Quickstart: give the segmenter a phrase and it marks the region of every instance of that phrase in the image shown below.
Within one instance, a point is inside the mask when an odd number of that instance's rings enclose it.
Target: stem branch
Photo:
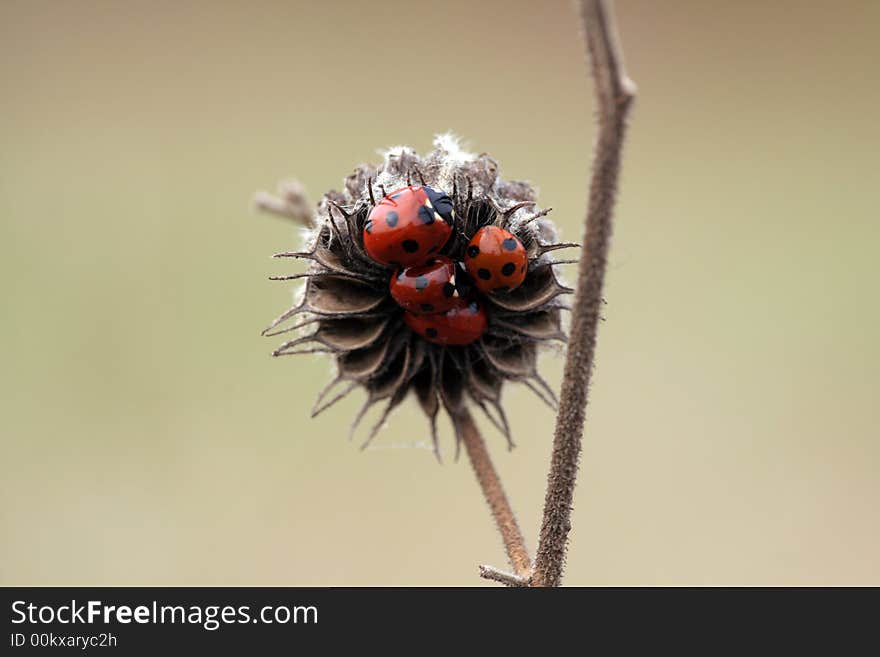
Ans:
[[[253,203],[255,208],[261,211],[271,213],[283,218],[288,219],[305,226],[309,226],[313,221],[314,209],[301,183],[296,180],[289,180],[281,182],[278,186],[277,196],[264,191],[259,192],[254,196]]]
[[[521,577],[517,575],[503,571],[487,565],[480,565],[479,570],[479,575],[485,579],[499,582],[511,587],[525,587],[529,586],[529,579]]]

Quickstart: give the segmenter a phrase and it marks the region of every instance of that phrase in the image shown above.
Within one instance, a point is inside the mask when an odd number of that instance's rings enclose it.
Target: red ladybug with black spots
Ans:
[[[390,292],[393,299],[404,309],[417,314],[444,312],[454,307],[459,301],[456,285],[456,267],[452,260],[444,256],[437,256],[429,259],[424,265],[399,269],[391,279]]]
[[[375,205],[365,223],[363,231],[364,247],[370,258],[383,265],[406,267],[423,264],[429,257],[439,252],[451,236],[454,217],[453,203],[447,194],[424,185],[420,186],[411,185],[390,192]]]
[[[522,242],[510,232],[494,225],[487,225],[478,230],[465,249],[465,267],[475,286],[484,293],[510,291],[520,286],[526,277],[528,266],[528,257]]]
[[[404,321],[415,332],[430,342],[440,345],[449,346],[470,344],[479,339],[489,326],[485,309],[481,303],[475,300],[467,301],[457,297],[456,305],[444,313],[418,315],[408,311],[404,312]]]

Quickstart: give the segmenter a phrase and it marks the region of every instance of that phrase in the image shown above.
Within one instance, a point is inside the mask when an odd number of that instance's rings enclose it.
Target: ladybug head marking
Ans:
[[[436,212],[447,224],[452,225],[454,218],[454,206],[452,201],[448,195],[444,192],[436,190],[428,186],[423,187],[431,206]]]

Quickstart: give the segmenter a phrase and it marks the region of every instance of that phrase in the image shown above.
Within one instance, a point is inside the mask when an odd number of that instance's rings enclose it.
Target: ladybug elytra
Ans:
[[[408,311],[404,312],[404,321],[412,330],[430,342],[441,345],[467,345],[479,339],[488,327],[488,322],[486,312],[482,305],[476,300],[467,301],[457,297],[457,302],[455,306],[444,313],[439,313],[427,315],[418,315]]]
[[[390,286],[391,297],[402,307],[414,313],[423,314],[427,313],[444,312],[455,306],[458,301],[458,293],[456,288],[455,263],[449,258],[442,256],[435,256],[423,265],[399,269],[391,279]]]
[[[364,247],[370,257],[381,264],[407,267],[422,264],[444,246],[451,235],[454,213],[452,201],[446,194],[427,186],[410,186],[391,191],[374,206],[365,223],[363,231]]]
[[[528,257],[521,241],[510,232],[494,225],[487,225],[478,230],[465,249],[465,266],[476,287],[484,293],[508,291],[517,288],[525,279],[528,267]]]

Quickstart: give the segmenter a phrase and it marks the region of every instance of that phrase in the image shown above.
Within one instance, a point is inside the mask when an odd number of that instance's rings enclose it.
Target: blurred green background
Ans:
[[[50,584],[479,585],[477,563],[507,564],[467,461],[437,466],[429,451],[412,447],[428,435],[415,402],[407,402],[367,453],[344,437],[361,395],[310,421],[311,402],[332,371],[325,358],[275,359],[258,331],[290,303],[290,285],[265,280],[298,268],[267,256],[299,245],[297,228],[249,209],[251,194],[293,174],[316,199],[379,148],[404,142],[426,152],[434,133],[451,129],[499,160],[503,176],[533,180],[566,239],[580,239],[593,130],[591,92],[574,12],[569,2],[4,2],[0,6],[0,273],[3,279],[0,393],[0,584]],[[878,253],[880,3],[869,0],[712,3],[621,1],[616,4],[629,71],[639,87],[626,154],[617,222],[567,570],[568,584],[880,584],[880,463]],[[523,388],[504,393],[520,447],[510,454],[490,426],[485,432],[532,550],[536,543],[554,416]],[[544,375],[558,386],[562,359],[550,353],[543,358]],[[451,430],[443,421],[443,447],[452,456]]]

